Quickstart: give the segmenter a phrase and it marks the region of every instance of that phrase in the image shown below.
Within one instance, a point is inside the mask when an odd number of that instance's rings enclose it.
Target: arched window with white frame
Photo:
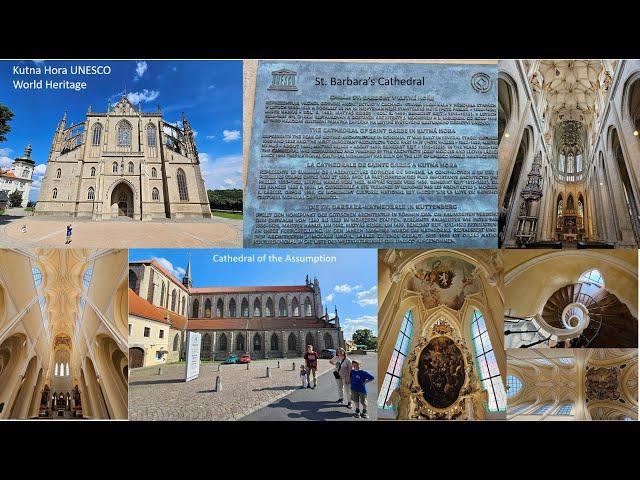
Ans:
[[[378,397],[378,408],[382,410],[395,411],[396,407],[392,404],[388,404],[389,399],[393,393],[400,385],[403,366],[412,342],[414,323],[412,310],[408,310],[405,314],[397,337],[393,352],[384,377],[381,390]]]
[[[490,340],[489,335],[483,315],[479,310],[474,308],[471,313],[471,335],[474,349],[477,372],[483,388],[488,392],[488,399],[486,407],[489,412],[505,412],[507,406],[505,389],[501,377],[496,357]]]

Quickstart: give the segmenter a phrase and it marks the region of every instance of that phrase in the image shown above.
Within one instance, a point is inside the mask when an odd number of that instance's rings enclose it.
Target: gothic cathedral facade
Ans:
[[[199,159],[192,128],[183,113],[181,128],[162,119],[161,111],[147,113],[135,107],[125,96],[104,113],[88,111],[85,121],[67,126],[66,111],[56,130],[34,215],[49,215],[91,218],[95,220],[130,218],[137,220],[192,218],[211,218],[211,213],[206,188],[201,172]]]

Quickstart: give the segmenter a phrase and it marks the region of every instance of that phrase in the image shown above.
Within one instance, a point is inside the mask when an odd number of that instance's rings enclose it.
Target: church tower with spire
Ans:
[[[188,289],[192,288],[191,268],[190,259],[190,254],[189,256],[188,261],[185,273],[182,280],[182,284]]]

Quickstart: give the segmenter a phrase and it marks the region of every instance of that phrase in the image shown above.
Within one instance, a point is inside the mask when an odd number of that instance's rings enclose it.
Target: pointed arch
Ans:
[[[211,318],[211,301],[208,297],[205,302],[204,318]]]
[[[130,269],[129,272],[129,288],[134,291],[137,295],[139,295],[139,291],[140,283],[138,275],[132,270],[134,269]]]
[[[99,146],[101,143],[102,127],[101,123],[96,123],[93,128],[92,133],[92,145],[95,146]]]
[[[211,337],[209,333],[205,333],[202,338],[201,347],[201,353],[200,357],[204,360],[209,360],[211,357],[212,345],[212,341]]]
[[[300,307],[298,299],[295,297],[294,296],[292,303],[292,316],[299,317],[300,315]]]
[[[154,201],[158,201],[159,199],[159,192],[158,188],[154,187],[153,186],[152,193],[152,200]]]
[[[281,317],[286,317],[287,315],[287,306],[284,297],[279,298],[278,309],[278,316]]]
[[[288,351],[296,351],[298,350],[297,345],[297,340],[295,334],[291,332],[288,337],[287,345],[288,349]]]
[[[241,317],[249,317],[249,306],[248,301],[246,297],[244,297],[241,302]]]
[[[58,191],[57,188],[54,188],[52,192],[52,198],[55,199],[57,198]]]
[[[181,304],[181,309],[180,314],[184,316],[186,312],[186,297],[182,297]]]
[[[127,120],[123,119],[118,123],[116,127],[117,139],[117,147],[131,147],[132,137],[132,126]]]
[[[146,125],[146,128],[147,146],[152,147],[156,147],[157,142],[156,139],[156,129],[154,125],[150,123]]]
[[[177,291],[174,289],[171,296],[171,311],[176,312],[177,312],[176,308],[177,308],[176,302],[177,298]]]
[[[277,334],[276,333],[272,333],[270,341],[271,349],[271,351],[275,351],[279,350],[279,339]]]
[[[134,164],[133,162],[129,162],[128,165],[128,173],[133,174],[134,172]]]
[[[112,173],[117,174],[118,172],[118,164],[117,162],[113,162],[112,165]]]
[[[184,171],[180,168],[179,168],[176,175],[178,187],[179,197],[180,201],[189,201],[189,197],[186,178]]]
[[[304,304],[304,316],[309,317],[313,316],[312,315],[312,310],[311,301],[309,297],[306,297]]]
[[[230,302],[229,300],[228,310],[229,308],[229,317],[235,318],[237,314],[237,309],[236,302],[234,298],[231,298]]]
[[[329,349],[333,349],[334,347],[333,337],[332,337],[330,333],[326,332],[323,339],[324,341],[324,348]]]
[[[245,338],[243,334],[242,333],[238,333],[236,339],[236,350],[239,351],[245,351]]]
[[[157,178],[157,171],[156,167],[152,167],[151,174],[152,178]]]
[[[95,191],[93,187],[89,187],[87,191],[87,199],[90,200],[94,200],[94,197]]]
[[[262,349],[262,339],[260,334],[256,332],[253,337],[253,350],[256,351],[261,351]]]
[[[192,306],[192,318],[198,318],[199,316],[199,301],[196,297],[196,299],[194,299]]]
[[[312,332],[308,332],[305,337],[305,347],[311,345],[314,347],[314,350],[318,350],[317,349],[316,343],[314,337],[311,333]]]
[[[165,303],[165,284],[163,281],[161,289],[160,304],[161,307],[164,307]]]
[[[274,316],[274,305],[273,301],[271,297],[270,296],[267,300],[265,310],[265,316],[270,317]]]
[[[178,351],[179,347],[179,335],[180,334],[176,333],[173,340],[173,352]]]
[[[222,299],[220,298],[219,298],[216,304],[216,317],[218,318],[222,318],[224,315],[224,303]]]
[[[260,300],[257,297],[254,301],[253,308],[253,316],[256,317],[261,317],[262,315],[262,308]]]
[[[221,333],[218,342],[219,346],[218,350],[224,352],[228,351],[228,341],[227,337],[225,333]]]
[[[96,169],[95,167],[91,167],[90,174],[91,177],[95,177],[96,173]]]

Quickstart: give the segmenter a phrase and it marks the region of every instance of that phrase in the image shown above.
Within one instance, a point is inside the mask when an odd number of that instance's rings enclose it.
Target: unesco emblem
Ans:
[[[487,73],[480,72],[473,75],[471,79],[471,85],[474,89],[476,91],[480,93],[484,93],[488,92],[491,88],[492,83],[491,79]]]
[[[294,71],[286,69],[280,69],[272,72],[272,84],[268,88],[268,90],[295,91],[297,91],[296,80],[297,73]]]

